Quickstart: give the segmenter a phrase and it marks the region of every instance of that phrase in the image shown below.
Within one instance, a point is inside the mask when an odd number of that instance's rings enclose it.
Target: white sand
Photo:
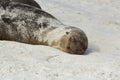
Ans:
[[[42,9],[50,13],[56,17],[65,24],[78,27],[85,31],[88,37],[89,41],[89,47],[85,55],[71,55],[50,47],[37,45],[39,46],[34,45],[30,45],[16,42],[6,41],[0,41],[0,80],[120,80],[120,0],[35,0],[40,3]]]

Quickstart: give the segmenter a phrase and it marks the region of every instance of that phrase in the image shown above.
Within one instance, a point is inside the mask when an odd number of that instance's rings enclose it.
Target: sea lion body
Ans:
[[[18,3],[14,2],[6,2],[7,6],[4,7],[4,5],[0,5],[0,40],[8,40],[15,41],[32,44],[37,44],[47,45],[61,50],[69,53],[76,54],[83,54],[87,48],[88,44],[88,41],[86,36],[84,32],[78,28],[74,27],[70,27],[63,24],[53,16],[44,11],[41,10],[37,8],[31,6]]]
[[[3,3],[10,2],[14,2],[26,4],[32,6],[36,7],[40,9],[41,9],[40,5],[34,0],[0,0],[0,4],[1,3],[5,2]]]

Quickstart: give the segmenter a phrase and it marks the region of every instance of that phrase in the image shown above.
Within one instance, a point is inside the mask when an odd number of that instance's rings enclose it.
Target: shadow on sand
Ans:
[[[92,43],[91,42],[88,46],[88,48],[85,53],[84,55],[88,55],[95,52],[99,52],[100,50],[99,46]]]

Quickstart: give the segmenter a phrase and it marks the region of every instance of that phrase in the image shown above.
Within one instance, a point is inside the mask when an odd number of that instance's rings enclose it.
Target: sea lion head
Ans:
[[[80,54],[80,55],[84,53],[86,50],[88,46],[88,40],[86,34],[81,30],[77,28],[73,28],[72,26],[72,30],[68,32],[66,32],[64,36],[63,35],[60,41],[60,44],[59,45],[61,49],[62,50],[69,53],[74,54]]]

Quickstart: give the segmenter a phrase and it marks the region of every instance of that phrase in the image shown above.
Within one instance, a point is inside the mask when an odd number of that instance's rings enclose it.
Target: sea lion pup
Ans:
[[[0,0],[1,3],[3,1],[5,3],[7,1],[16,2],[25,4],[36,7],[40,9],[42,8],[40,6],[35,0]]]
[[[76,54],[83,54],[87,48],[88,44],[88,40],[84,32],[78,28],[74,27],[67,26],[63,24],[58,20],[54,17],[48,13],[37,8],[31,6],[18,3],[14,2],[8,2],[7,5],[0,5],[0,39],[3,40],[8,40],[21,42],[31,44],[40,45],[47,45],[58,49],[69,53]]]

